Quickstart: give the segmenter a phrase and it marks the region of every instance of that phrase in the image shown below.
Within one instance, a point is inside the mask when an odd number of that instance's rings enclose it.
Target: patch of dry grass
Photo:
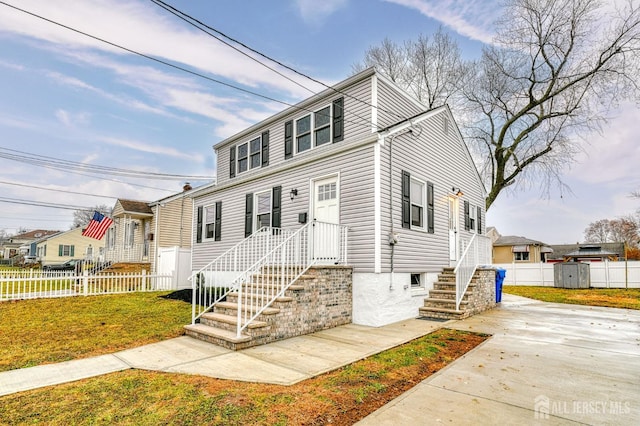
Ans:
[[[574,304],[608,307],[632,309],[640,310],[640,289],[598,289],[594,288],[586,289],[569,289],[550,287],[522,286],[503,286],[503,292],[547,302]]]
[[[183,326],[191,322],[191,305],[182,301],[163,298],[166,292],[112,295],[0,302],[0,371],[22,368],[109,353],[178,336],[183,334]]]

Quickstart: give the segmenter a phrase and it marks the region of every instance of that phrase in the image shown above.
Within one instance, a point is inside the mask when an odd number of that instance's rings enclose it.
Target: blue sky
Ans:
[[[144,59],[0,5],[0,154],[17,153],[8,149],[87,164],[182,175],[215,176],[212,145],[242,129],[285,108],[284,104],[250,95]],[[459,43],[466,58],[478,58],[483,42],[490,42],[498,0],[339,0],[241,1],[172,0],[170,4],[250,46],[328,84],[348,77],[352,64],[360,60],[365,49],[387,37],[398,42],[434,32],[441,24]],[[271,72],[145,0],[57,0],[5,0],[9,4],[154,57],[286,103],[294,103],[321,89],[317,84],[296,76],[290,75],[311,92]],[[488,224],[497,226],[501,234],[518,234],[550,243],[577,242],[589,221],[634,212],[639,203],[627,195],[640,187],[636,166],[640,157],[634,138],[639,115],[635,107],[625,106],[602,137],[595,135],[579,164],[566,174],[575,195],[552,193],[552,199],[543,201],[537,188],[502,196],[489,212]],[[113,205],[116,197],[153,201],[181,190],[184,180],[167,181],[103,176],[120,182],[54,170],[0,158],[0,197],[65,204],[71,206]],[[0,228],[12,234],[18,227],[67,230],[72,220],[72,211],[0,202]],[[79,195],[20,186],[15,183],[101,196]]]

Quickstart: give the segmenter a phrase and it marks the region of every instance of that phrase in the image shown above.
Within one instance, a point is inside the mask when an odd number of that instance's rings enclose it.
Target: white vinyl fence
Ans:
[[[616,262],[605,261],[603,262],[594,262],[590,263],[590,286],[596,288],[640,288],[640,261]],[[550,263],[511,263],[507,264],[494,264],[493,266],[505,269],[506,273],[505,279],[502,285],[554,286],[554,264]]]
[[[122,273],[103,273],[91,276],[88,271],[77,273],[73,271],[45,271],[32,269],[26,270],[0,271],[0,301],[11,300],[62,297],[112,294],[138,292],[172,290],[173,282],[171,275],[150,275],[145,272],[132,274]]]

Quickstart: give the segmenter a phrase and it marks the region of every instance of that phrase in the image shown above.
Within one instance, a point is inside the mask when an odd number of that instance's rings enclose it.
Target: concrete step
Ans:
[[[238,337],[235,332],[216,328],[201,324],[192,324],[184,326],[187,335],[231,350],[237,350],[252,346],[252,337],[244,334]]]

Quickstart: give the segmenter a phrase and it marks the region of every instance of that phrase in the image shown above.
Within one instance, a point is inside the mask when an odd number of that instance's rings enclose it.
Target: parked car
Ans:
[[[70,271],[77,270],[83,259],[72,259],[60,264],[51,264],[43,265],[42,269],[48,271]]]

